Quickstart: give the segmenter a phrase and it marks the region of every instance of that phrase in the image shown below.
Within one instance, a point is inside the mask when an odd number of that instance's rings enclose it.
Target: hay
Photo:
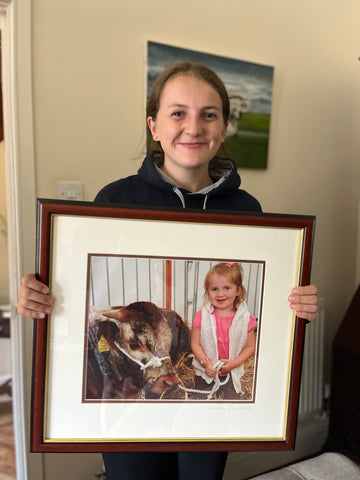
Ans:
[[[254,370],[255,356],[253,356],[245,362],[244,366],[245,372],[241,379],[242,394],[236,394],[231,386],[231,394],[229,395],[228,393],[230,389],[225,388],[214,394],[213,400],[218,401],[230,400],[247,401],[251,401],[253,398],[253,386]],[[196,379],[199,380],[192,365],[192,355],[186,354],[186,353],[182,355],[174,366],[176,372],[181,382],[181,386],[190,389],[198,388],[196,384]],[[190,394],[182,389],[182,388],[178,386],[173,389],[167,390],[161,397],[162,400],[193,400],[206,401],[206,394]]]
[[[253,383],[254,375],[255,355],[254,355],[244,363],[245,372],[241,379],[242,394],[235,394],[230,397],[223,391],[214,394],[213,400],[218,401],[230,400],[249,401],[253,400]],[[179,377],[181,386],[190,389],[196,388],[196,378],[195,371],[192,365],[192,361],[193,355],[188,353],[183,353],[174,366],[176,374]],[[164,392],[160,398],[163,400],[192,400],[207,401],[205,394],[196,395],[190,394],[178,386]]]
[[[192,364],[193,355],[185,352],[180,357],[177,361],[174,366],[175,371],[177,375],[180,380],[181,385],[186,388],[194,388],[195,382],[195,371]],[[187,400],[189,396],[188,396],[187,392],[182,389],[178,385],[178,387],[166,391],[162,394],[161,399],[176,400]]]
[[[183,353],[175,365],[175,370],[178,376],[181,380],[184,385],[188,388],[193,388],[195,384],[195,372],[194,368],[192,364],[193,354]]]
[[[241,386],[243,393],[241,397],[241,400],[252,400],[253,396],[253,385],[254,369],[255,357],[254,355],[246,361],[244,365],[245,372],[243,376],[242,376],[240,380],[241,382]]]

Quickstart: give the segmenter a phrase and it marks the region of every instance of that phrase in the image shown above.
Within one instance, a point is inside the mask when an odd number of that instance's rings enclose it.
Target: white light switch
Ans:
[[[83,183],[76,181],[59,181],[58,184],[58,199],[65,200],[74,200],[81,201],[83,198]]]

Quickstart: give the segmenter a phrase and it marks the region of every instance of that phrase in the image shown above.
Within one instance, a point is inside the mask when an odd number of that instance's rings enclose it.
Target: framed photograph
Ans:
[[[31,444],[32,452],[174,451],[195,450],[287,450],[294,449],[305,321],[297,318],[289,307],[288,296],[293,286],[309,284],[315,218],[311,216],[231,213],[165,209],[157,210],[81,202],[38,200],[37,273],[39,279],[49,285],[56,304],[52,314],[35,322],[34,333]]]

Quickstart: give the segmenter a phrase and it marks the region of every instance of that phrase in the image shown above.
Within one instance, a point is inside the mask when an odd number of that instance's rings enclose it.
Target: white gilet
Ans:
[[[237,310],[229,330],[229,359],[235,359],[246,345],[248,333],[248,326],[250,315],[245,301],[240,304]],[[214,364],[219,360],[218,354],[216,328],[216,321],[214,312],[214,308],[211,304],[207,304],[202,308],[201,329],[201,344],[206,354]],[[232,370],[231,375],[236,393],[242,393],[240,379],[244,373],[244,367],[243,364]],[[209,385],[214,379],[206,375],[204,367],[194,357],[193,364],[196,374],[202,377]]]

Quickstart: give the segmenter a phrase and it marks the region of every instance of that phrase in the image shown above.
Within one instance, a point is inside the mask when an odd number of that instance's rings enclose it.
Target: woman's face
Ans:
[[[165,85],[160,100],[160,104],[156,119],[148,116],[148,125],[155,141],[160,141],[164,154],[164,165],[169,173],[173,171],[192,171],[196,175],[197,170],[207,168],[209,162],[216,154],[224,138],[226,126],[223,119],[221,98],[217,91],[208,83],[191,75],[179,75],[169,80]]]

